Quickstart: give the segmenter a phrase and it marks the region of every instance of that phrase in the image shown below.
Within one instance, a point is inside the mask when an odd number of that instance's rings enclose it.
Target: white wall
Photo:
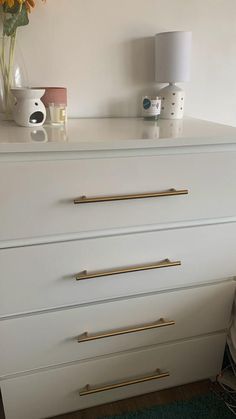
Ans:
[[[67,86],[69,93],[69,111],[71,116],[87,117],[98,116],[131,116],[138,115],[140,111],[139,105],[142,94],[156,93],[157,87],[154,82],[153,59],[153,34],[167,30],[193,30],[192,81],[186,86],[187,94],[186,114],[229,124],[236,125],[236,0],[48,0],[44,6],[40,0],[36,0],[37,6],[30,16],[30,26],[20,29],[19,36],[30,78],[31,85],[52,85]]]

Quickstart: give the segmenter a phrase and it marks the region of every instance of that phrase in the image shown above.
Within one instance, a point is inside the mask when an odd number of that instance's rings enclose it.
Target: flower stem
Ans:
[[[3,94],[2,98],[4,107],[6,110],[6,100],[7,82],[8,77],[7,74],[6,58],[5,60],[6,54],[6,49],[7,47],[5,41],[5,37],[4,35],[1,39],[1,50],[0,61],[0,65],[3,82],[3,90],[2,94]]]
[[[6,103],[6,112],[7,116],[9,116],[11,111],[11,92],[10,90],[12,86],[13,71],[14,63],[14,57],[16,38],[16,30],[10,37],[9,57],[8,58],[8,65],[6,73],[6,78],[7,80],[5,94],[6,100],[5,105]]]

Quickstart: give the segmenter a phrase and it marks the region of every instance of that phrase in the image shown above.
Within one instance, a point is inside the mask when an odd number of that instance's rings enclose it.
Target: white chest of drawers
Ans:
[[[7,125],[0,127],[0,383],[7,419],[40,419],[160,389],[215,376],[220,371],[234,293],[236,229],[236,129],[196,120],[148,122],[138,119],[70,120],[67,140],[61,129],[47,127],[39,132]]]

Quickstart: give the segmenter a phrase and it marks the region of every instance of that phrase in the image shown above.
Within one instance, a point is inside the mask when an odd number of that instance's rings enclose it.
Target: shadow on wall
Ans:
[[[108,114],[112,116],[141,116],[141,102],[142,96],[149,95],[156,95],[160,87],[155,81],[154,56],[154,36],[152,37],[133,39],[121,44],[120,49],[122,65],[123,71],[124,71],[123,78],[127,87],[127,96],[117,97],[112,98],[108,106]],[[136,92],[132,95],[132,90]]]

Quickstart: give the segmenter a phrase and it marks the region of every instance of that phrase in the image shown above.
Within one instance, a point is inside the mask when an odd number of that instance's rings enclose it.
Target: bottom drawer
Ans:
[[[162,389],[215,376],[220,371],[225,343],[225,334],[216,334],[198,338],[181,341],[170,344],[164,344],[144,350],[131,351],[106,357],[39,372],[3,381],[1,386],[6,416],[6,419],[40,419],[105,403]],[[90,385],[89,389],[92,393],[86,395],[87,390],[86,385]]]

